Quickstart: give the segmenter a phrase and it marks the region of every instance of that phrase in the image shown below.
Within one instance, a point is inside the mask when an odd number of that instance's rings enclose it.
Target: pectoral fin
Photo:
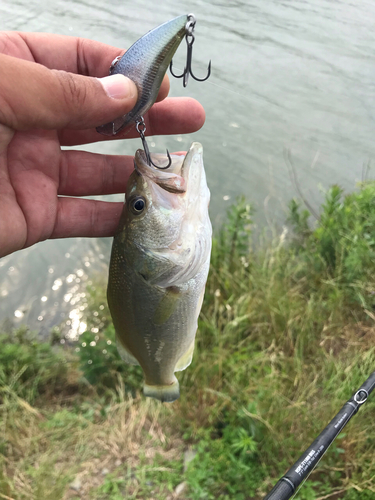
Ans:
[[[177,287],[167,287],[155,311],[153,319],[153,323],[156,325],[162,325],[168,320],[175,310],[177,306],[181,293],[180,289]]]

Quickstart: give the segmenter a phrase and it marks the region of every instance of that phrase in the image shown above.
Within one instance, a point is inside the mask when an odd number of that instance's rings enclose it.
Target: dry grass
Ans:
[[[126,479],[124,487],[129,498],[137,498],[137,491],[142,488],[140,476],[154,467],[154,461],[157,456],[159,461],[174,462],[182,460],[183,442],[176,433],[171,433],[168,424],[170,410],[153,401],[129,397],[119,402],[107,406],[105,418],[86,419],[82,414],[76,414],[65,406],[39,410],[20,400],[8,408],[8,413],[2,427],[2,435],[7,444],[7,455],[2,464],[2,482],[0,481],[0,498],[7,497],[17,500],[51,500],[79,498],[85,500],[96,498],[95,490],[103,484],[106,476],[111,474]],[[162,485],[157,484],[159,498],[165,498],[171,491],[163,490]],[[69,487],[73,480],[81,484],[78,492]]]

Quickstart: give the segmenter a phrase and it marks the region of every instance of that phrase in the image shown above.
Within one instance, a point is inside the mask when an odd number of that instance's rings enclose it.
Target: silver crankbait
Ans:
[[[196,21],[192,14],[177,17],[155,28],[136,41],[126,52],[123,56],[115,59],[112,63],[110,69],[110,75],[117,74],[123,74],[135,82],[138,90],[138,100],[132,111],[107,124],[97,127],[99,133],[109,136],[115,135],[130,124],[135,123],[143,144],[148,164],[152,164],[145,136],[146,129],[143,117],[155,102],[164,76],[169,65],[172,75],[178,78],[183,78],[183,86],[187,85],[189,74],[197,81],[205,81],[211,74],[211,62],[209,63],[207,76],[202,79],[197,78],[193,73],[191,68],[193,43],[195,39],[194,32]],[[187,59],[183,74],[175,75],[172,70],[172,58],[184,37],[186,38],[187,46]],[[168,152],[168,166],[156,168],[168,168],[172,163]]]

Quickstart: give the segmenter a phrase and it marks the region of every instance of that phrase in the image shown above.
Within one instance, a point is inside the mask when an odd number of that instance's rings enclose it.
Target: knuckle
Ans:
[[[103,155],[105,156],[101,159],[103,160],[102,167],[102,189],[104,193],[111,192],[113,186],[115,181],[114,175],[115,171],[112,164],[112,159],[110,155]]]
[[[87,51],[86,52],[86,47],[89,42],[86,39],[82,38],[77,38],[77,65],[78,73],[82,75],[89,76],[90,76],[89,66],[86,55]]]
[[[99,218],[98,203],[95,202],[95,200],[89,200],[91,201],[91,205],[90,222],[89,231],[90,235],[95,235],[96,233],[99,221]]]
[[[9,127],[13,129],[17,129],[17,113],[12,104],[11,100],[7,99],[3,96],[0,95],[0,123]]]
[[[0,116],[0,155],[4,152],[10,143],[13,137],[15,132],[14,129],[10,128],[6,126],[1,123],[1,113]]]
[[[63,105],[68,107],[69,110],[74,111],[85,106],[87,99],[87,91],[86,86],[79,82],[77,75],[62,71],[56,71],[61,88],[62,94]]]

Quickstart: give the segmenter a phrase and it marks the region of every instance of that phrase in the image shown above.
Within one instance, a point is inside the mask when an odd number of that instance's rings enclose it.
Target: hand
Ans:
[[[122,54],[122,50],[92,40],[38,33],[0,32],[0,257],[49,238],[111,236],[115,233],[123,204],[75,198],[80,196],[109,194],[125,192],[127,180],[133,169],[133,157],[95,154],[83,151],[61,150],[61,146],[84,144],[98,141],[138,136],[136,131],[121,132],[112,139],[96,133],[95,127],[108,122],[130,111],[137,101],[137,91],[133,82],[121,75],[104,78],[113,59]],[[166,98],[169,90],[169,81],[165,77],[156,103],[145,118],[149,135],[189,133],[198,130],[204,123],[204,110],[198,102],[189,98]]]

